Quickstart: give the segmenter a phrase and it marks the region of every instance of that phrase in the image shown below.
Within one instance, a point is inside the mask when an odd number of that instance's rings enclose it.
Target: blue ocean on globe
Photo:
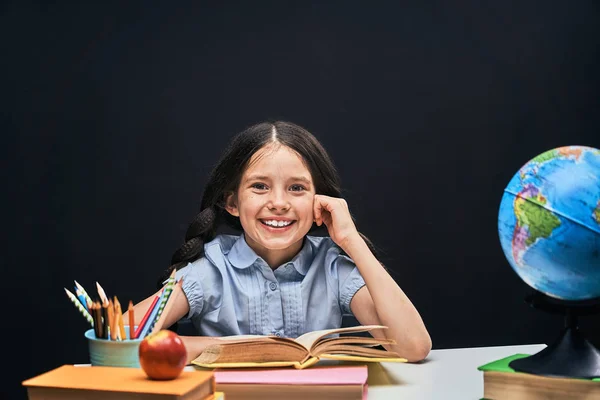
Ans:
[[[600,298],[600,150],[583,146],[564,146],[544,152],[526,163],[513,177],[505,189],[500,205],[498,217],[498,229],[501,246],[509,263],[521,279],[531,287],[551,297],[563,300],[578,301]]]

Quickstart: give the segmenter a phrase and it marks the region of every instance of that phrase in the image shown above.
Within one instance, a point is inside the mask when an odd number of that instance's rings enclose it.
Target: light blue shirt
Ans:
[[[246,334],[273,335],[288,337],[296,337],[306,332],[341,327],[342,315],[351,315],[350,302],[355,294],[365,283],[353,261],[341,253],[341,249],[328,237],[306,236],[302,249],[291,261],[280,266],[274,270],[248,246],[242,233],[242,236],[220,235],[205,245],[205,255],[181,269],[175,275],[176,279],[183,277],[182,289],[188,300],[190,308],[188,316],[200,336],[222,336]]]

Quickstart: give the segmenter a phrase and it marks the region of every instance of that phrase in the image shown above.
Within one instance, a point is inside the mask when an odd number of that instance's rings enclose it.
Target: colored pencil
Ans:
[[[164,308],[153,327],[151,327],[150,333],[157,332],[161,330],[164,325],[165,321],[177,298],[181,290],[183,279],[181,278],[175,285],[173,290],[170,295]]]
[[[96,318],[98,329],[96,333],[96,338],[98,339],[102,339],[104,335],[104,331],[103,330],[104,326],[102,318],[102,314],[101,307],[99,303],[100,302],[93,302],[93,307]]]
[[[109,326],[108,311],[109,302],[108,301],[100,305],[100,307],[102,316],[103,325],[102,323],[103,328],[102,333],[102,338],[107,339],[109,338],[108,334],[109,330]]]
[[[148,319],[142,328],[138,338],[142,338],[141,339],[145,338],[150,331],[150,329],[154,323],[154,322],[157,317],[159,309],[161,305],[165,300],[168,296],[168,292],[165,288],[162,292],[160,297],[158,301],[154,306],[150,315]]]
[[[81,313],[92,326],[94,326],[94,322],[93,319],[87,309],[83,307],[84,306],[80,303],[79,299],[77,299],[75,295],[65,288],[64,289],[72,303],[74,304]]]
[[[133,303],[130,299],[128,307],[129,327],[129,339],[134,339],[135,335],[134,328],[135,330],[135,317]]]
[[[140,335],[142,330],[146,323],[150,315],[156,306],[160,297],[160,295],[156,295],[150,306],[144,315],[138,327],[135,331],[135,339],[138,339]]]
[[[90,304],[92,301],[92,300],[88,294],[82,286],[76,281],[74,281],[76,287],[80,290],[84,297],[86,301],[86,305],[89,301]]]
[[[91,315],[92,315],[94,326],[94,330],[96,337],[99,337],[98,326],[99,326],[99,322],[98,322],[95,310],[95,307],[93,303],[89,302],[88,303],[88,309]]]
[[[117,338],[117,332],[118,330],[115,323],[116,319],[114,304],[111,299],[109,300],[107,308],[107,312],[109,324],[108,323],[110,334],[109,332],[109,336],[110,340],[116,340]]]
[[[117,296],[114,296],[115,312],[116,318],[117,316],[116,326],[118,329],[118,333],[119,333],[118,337],[121,341],[127,339],[125,330],[124,325],[122,310],[122,308]]]
[[[99,295],[103,305],[105,302],[108,303],[108,299],[105,293],[105,292],[98,282],[96,282],[97,290]]]
[[[176,271],[174,269],[164,288],[163,293],[156,312],[151,317],[149,321],[148,329],[142,332],[142,338],[148,335],[152,330],[157,321],[161,316],[164,309],[171,295],[175,282],[174,276]]]
[[[89,313],[89,309],[87,307],[87,301],[85,298],[85,297],[79,288],[75,287],[75,294],[83,306]]]

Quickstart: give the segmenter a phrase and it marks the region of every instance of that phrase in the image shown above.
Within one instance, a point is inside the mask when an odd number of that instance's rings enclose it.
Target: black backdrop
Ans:
[[[147,297],[183,236],[188,223],[197,212],[204,182],[227,140],[244,127],[265,119],[288,119],[312,131],[331,153],[341,173],[347,199],[361,229],[383,250],[382,258],[421,313],[438,348],[551,342],[563,325],[561,319],[530,309],[522,300],[528,289],[507,264],[497,238],[497,211],[504,187],[522,164],[539,153],[561,145],[576,144],[600,147],[600,3],[594,1],[412,2],[326,2],[292,4],[246,2],[242,5],[193,2],[142,2],[113,5],[91,5],[20,1],[0,5],[1,85],[5,189],[2,264],[4,279],[2,332],[8,370],[1,398],[25,396],[19,381],[62,364],[88,362],[83,332],[88,326],[66,297],[62,287],[72,288],[74,278],[92,292],[96,281],[123,303]],[[596,345],[600,340],[600,324],[591,316],[582,324]]]

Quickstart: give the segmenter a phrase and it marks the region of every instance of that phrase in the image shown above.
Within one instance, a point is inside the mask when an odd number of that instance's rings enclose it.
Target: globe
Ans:
[[[520,278],[532,288],[552,298],[569,301],[581,301],[600,298],[600,150],[584,146],[564,146],[547,151],[530,160],[514,175],[504,190],[498,213],[498,229],[501,246],[510,265]]]

